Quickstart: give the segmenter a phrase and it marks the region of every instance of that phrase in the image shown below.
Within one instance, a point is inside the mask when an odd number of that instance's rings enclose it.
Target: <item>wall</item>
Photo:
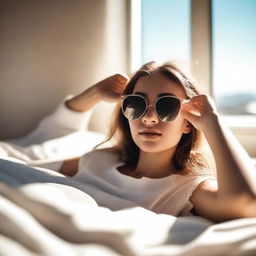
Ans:
[[[127,41],[128,33],[127,0],[36,0],[0,0],[0,7],[0,100],[0,139],[18,137],[25,134],[34,128],[42,117],[50,113],[57,105],[63,97],[67,94],[80,92],[97,81],[117,72],[127,72],[128,62]],[[100,113],[100,109],[96,109],[96,116],[90,125],[90,129],[105,132],[107,117],[104,112],[105,120]],[[112,108],[108,104],[107,108]]]

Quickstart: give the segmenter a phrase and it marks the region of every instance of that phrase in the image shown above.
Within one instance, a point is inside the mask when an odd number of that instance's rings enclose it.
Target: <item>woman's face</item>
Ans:
[[[183,118],[181,113],[174,122],[170,123],[166,123],[160,120],[156,114],[153,107],[149,107],[147,111],[143,117],[137,120],[129,121],[130,128],[132,137],[135,143],[140,149],[141,151],[154,153],[159,152],[175,149],[183,133],[189,133],[191,128],[187,121]],[[182,87],[178,83],[173,82],[161,73],[157,72],[150,75],[139,78],[134,88],[133,93],[139,94],[143,95],[146,99],[149,105],[153,105],[156,100],[161,96],[166,95],[170,95],[175,96],[181,99],[185,99],[186,95]]]

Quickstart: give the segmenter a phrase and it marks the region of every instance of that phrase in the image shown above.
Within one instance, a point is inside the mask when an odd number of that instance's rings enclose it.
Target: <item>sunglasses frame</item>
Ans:
[[[174,122],[178,117],[180,113],[181,109],[181,104],[186,102],[189,100],[181,99],[179,98],[174,96],[168,95],[162,96],[156,99],[154,103],[155,104],[148,104],[148,103],[145,97],[141,95],[137,94],[129,94],[127,95],[123,95],[122,98],[122,102],[121,107],[123,115],[127,118],[127,119],[132,121],[137,120],[143,117],[147,112],[149,107],[153,107],[155,113],[159,119],[160,120],[163,122],[170,123]],[[173,98],[177,99],[180,103],[179,111],[176,117],[171,121],[170,122],[164,121],[160,118],[156,110],[156,103],[163,98]],[[130,119],[126,117],[125,112],[123,107],[123,103],[126,98],[130,97],[131,96],[139,97],[141,98],[145,101],[146,105],[146,107],[142,115],[139,117],[135,119]]]

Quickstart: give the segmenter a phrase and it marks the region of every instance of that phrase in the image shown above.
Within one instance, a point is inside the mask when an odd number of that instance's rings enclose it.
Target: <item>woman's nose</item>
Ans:
[[[142,122],[146,124],[157,124],[159,121],[159,119],[154,110],[154,108],[151,104],[150,106],[148,106],[147,110],[143,117],[142,118]]]

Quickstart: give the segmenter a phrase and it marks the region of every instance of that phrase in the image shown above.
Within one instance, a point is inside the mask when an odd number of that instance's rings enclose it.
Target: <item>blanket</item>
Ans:
[[[85,185],[47,169],[38,170],[19,163],[0,159],[0,255],[50,255],[54,256],[59,255],[93,255],[146,255],[176,255],[187,255],[192,256],[197,255],[256,255],[256,218],[239,219],[216,224],[203,218],[194,216],[188,217],[178,217],[162,214],[157,214],[128,202],[120,198],[115,199],[123,202],[123,209],[116,209],[114,204],[108,208],[104,206],[104,198],[112,196],[92,186]]]
[[[66,143],[72,148],[72,141],[77,145],[78,139],[81,144],[81,134],[68,135],[65,140],[60,139],[22,148],[6,143],[0,143],[0,256],[33,256],[37,255],[54,256],[58,255],[77,256],[83,255],[96,256],[120,255],[135,256],[158,256],[172,255],[176,256],[221,255],[237,256],[244,255],[256,255],[256,218],[247,218],[223,222],[218,224],[197,216],[183,217],[176,217],[164,214],[156,214],[133,203],[109,194],[100,190],[96,187],[79,182],[46,168],[33,168],[27,165],[49,160],[65,158],[73,152],[63,152]],[[105,201],[112,201],[113,205],[105,205]],[[84,153],[81,148],[77,155]]]

